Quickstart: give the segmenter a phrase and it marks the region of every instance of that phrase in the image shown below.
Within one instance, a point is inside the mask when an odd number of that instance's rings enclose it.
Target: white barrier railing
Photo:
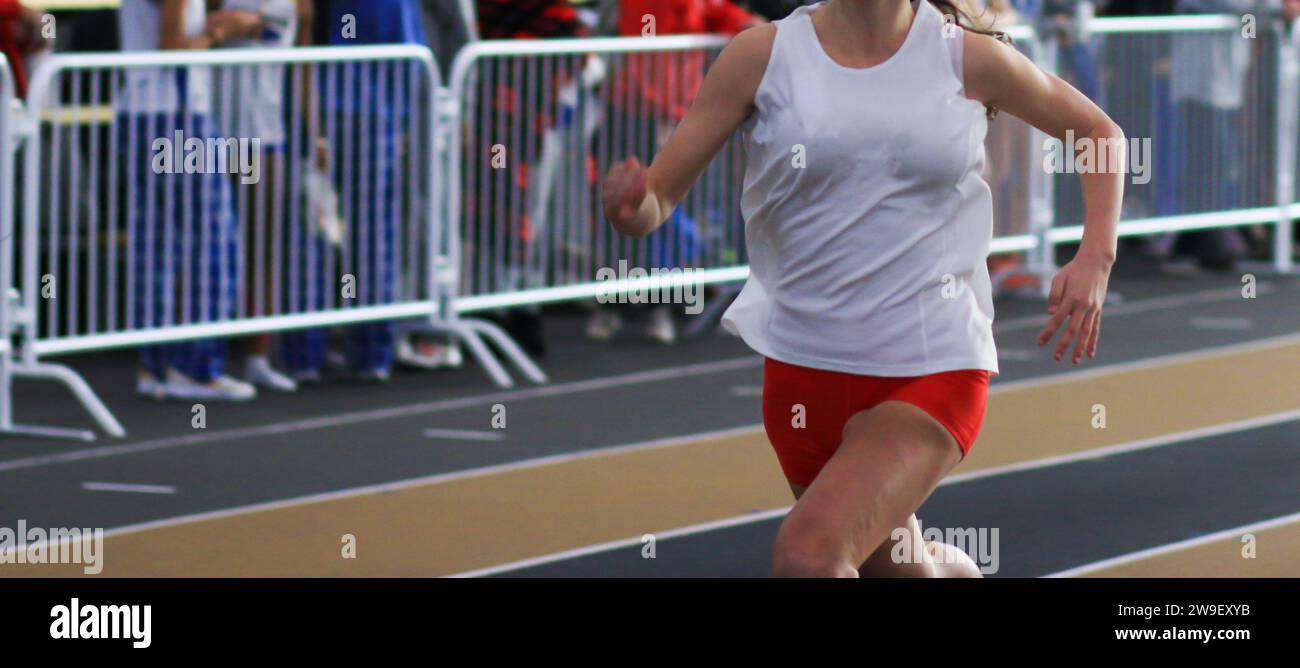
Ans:
[[[325,359],[324,327],[358,326],[355,366],[391,364],[397,319],[417,320],[461,338],[499,385],[513,382],[481,339],[488,337],[535,382],[545,377],[495,325],[456,317],[439,277],[446,274],[438,71],[430,51],[419,45],[192,52],[87,54],[51,56],[33,75],[28,104],[31,129],[26,148],[19,303],[13,320],[21,342],[10,368],[14,375],[54,378],[71,387],[106,432],[121,436],[123,429],[80,377],[65,367],[42,361],[47,356],[129,346],[142,348],[142,368],[160,378],[170,366],[198,376],[220,364],[225,338],[284,331],[289,365],[316,371]],[[87,432],[45,428],[26,433],[86,438]]]
[[[730,142],[700,180],[674,221],[645,240],[623,239],[599,221],[597,188],[593,176],[603,172],[611,161],[638,154],[645,163],[689,102],[690,88],[728,40],[717,36],[691,35],[648,39],[630,38],[502,41],[470,43],[457,57],[452,67],[451,94],[463,132],[452,137],[450,211],[454,265],[460,267],[456,305],[461,312],[592,297],[602,291],[595,272],[624,258],[641,266],[702,268],[705,283],[741,279],[746,273],[738,205],[741,168],[738,142]]]
[[[1086,27],[1091,39],[1086,45],[1060,45],[1053,37],[1045,49],[1063,60],[1069,48],[1090,48],[1096,59],[1093,73],[1072,72],[1076,86],[1096,88],[1093,98],[1121,125],[1131,143],[1136,139],[1147,174],[1131,173],[1126,183],[1125,208],[1118,230],[1121,236],[1141,236],[1262,224],[1275,226],[1273,268],[1287,272],[1293,267],[1289,207],[1294,196],[1280,185],[1293,172],[1295,127],[1284,124],[1285,113],[1273,117],[1280,101],[1296,98],[1295,80],[1281,75],[1295,65],[1295,55],[1284,48],[1281,23],[1262,16],[1250,33],[1241,17],[1229,15],[1094,18]],[[1082,199],[1075,174],[1055,175],[1056,205],[1047,239],[1051,246],[1078,241],[1082,235]]]

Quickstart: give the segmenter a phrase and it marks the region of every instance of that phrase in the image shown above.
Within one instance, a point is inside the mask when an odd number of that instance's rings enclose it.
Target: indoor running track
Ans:
[[[642,340],[633,322],[624,340],[605,346],[581,340],[582,314],[573,310],[548,319],[547,385],[498,390],[473,366],[457,371],[398,374],[388,386],[363,388],[338,382],[245,405],[208,405],[206,429],[193,429],[189,405],[151,403],[131,396],[132,360],[126,353],[72,359],[132,432],[127,439],[86,444],[0,437],[0,526],[103,527],[105,576],[763,576],[770,570],[770,542],[791,499],[758,424],[761,361],[734,338],[713,335],[667,348]],[[918,513],[925,528],[996,531],[996,576],[1300,576],[1300,330],[1300,277],[1259,275],[1257,298],[1242,298],[1240,274],[1169,277],[1122,263],[1111,285],[1124,301],[1107,307],[1098,359],[1078,367],[1054,362],[1033,341],[1043,321],[1041,303],[1000,301],[996,329],[1003,374],[994,381],[985,428],[971,455]],[[19,420],[88,424],[69,396],[53,385],[19,382]],[[79,574],[79,566],[1,565],[0,576]],[[505,407],[506,430],[491,429],[494,405]],[[356,559],[341,558],[343,536],[356,538]],[[1245,536],[1253,537],[1254,559],[1242,558]],[[1105,429],[1093,423],[1098,405],[1105,407]],[[654,536],[654,559],[645,558],[646,535]]]

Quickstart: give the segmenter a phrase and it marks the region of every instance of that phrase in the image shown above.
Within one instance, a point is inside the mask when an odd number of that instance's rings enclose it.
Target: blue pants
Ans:
[[[165,114],[124,114],[119,116],[120,131],[125,139],[129,189],[129,241],[135,258],[131,263],[131,293],[135,303],[130,315],[133,327],[161,327],[226,320],[236,312],[239,239],[228,174],[184,173],[184,163],[172,164],[173,173],[155,173],[154,139],[162,137],[172,142],[178,119],[186,139],[216,137],[215,127],[204,114],[192,114],[182,117]],[[161,379],[169,367],[203,383],[222,375],[226,348],[224,339],[203,339],[140,348],[141,366]]]
[[[341,124],[350,131],[352,164],[344,164],[339,192],[341,213],[347,225],[347,261],[340,272],[355,276],[356,297],[351,305],[362,306],[396,302],[400,256],[398,229],[400,176],[397,170],[399,154],[395,121],[383,113],[366,116],[344,113]],[[395,357],[396,325],[390,321],[349,327],[345,348],[349,369],[355,373],[390,370]],[[293,372],[318,371],[323,364],[328,346],[328,331],[317,329],[285,333],[282,338],[281,355],[285,368]],[[339,277],[308,269],[299,273],[302,279],[295,287],[301,307],[309,311],[324,309],[328,303],[326,296],[332,292],[334,300],[347,306],[347,300],[339,301],[343,282]],[[304,242],[316,246],[304,255],[320,258],[333,251],[316,236]],[[344,146],[336,140],[333,157],[336,161],[346,159]]]

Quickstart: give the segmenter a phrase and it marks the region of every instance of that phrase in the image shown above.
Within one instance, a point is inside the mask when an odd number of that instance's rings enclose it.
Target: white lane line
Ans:
[[[274,510],[371,494],[386,493],[428,484],[437,484],[464,479],[558,464],[587,459],[618,455],[637,451],[673,447],[706,439],[717,439],[763,433],[762,424],[755,424],[735,428],[677,436],[649,441],[559,454],[437,474],[384,483],[337,490],[299,497],[245,505],[123,526],[105,531],[106,536],[131,533],[193,522],[212,520],[250,513]],[[1043,386],[1133,369],[1160,365],[1152,360],[1182,361],[1215,356],[1215,351],[1236,352],[1300,341],[1300,334],[1296,334],[1229,346],[1095,368],[1089,370],[996,384],[990,390],[990,394],[1033,386]],[[981,471],[951,477],[940,484],[980,477]],[[1018,464],[987,470],[984,476],[1010,472]],[[1067,457],[1044,460],[1049,465],[1063,464],[1074,460]],[[1028,467],[1034,467],[1035,462],[1027,462]],[[1086,458],[1087,452],[1075,456]]]
[[[732,396],[737,397],[762,397],[762,386],[733,386],[731,390]]]
[[[1043,576],[1047,578],[1063,578],[1074,577],[1203,545],[1229,539],[1238,539],[1245,534],[1263,531],[1294,523],[1300,522],[1300,512],[1196,537],[1182,541],[1147,549],[1087,564]]]
[[[500,441],[504,439],[504,434],[499,431],[484,431],[441,429],[426,429],[423,433],[426,438],[437,439],[466,440],[489,441]]]
[[[105,537],[132,533],[189,523],[222,519],[234,516],[301,506],[368,495],[386,494],[416,487],[560,464],[581,460],[618,455],[645,450],[654,450],[690,444],[700,439],[720,439],[753,433],[758,427],[743,427],[689,435],[586,451],[572,452],[390,482],[338,490],[294,498],[258,503],[162,519],[109,529],[104,532]]]
[[[1254,418],[1124,443],[1102,448],[996,467],[950,476],[940,483],[940,487],[1012,473],[1049,468],[1077,462],[1092,460],[1205,438],[1300,420],[1300,409]],[[481,569],[470,573],[495,574],[530,567],[621,548],[640,540],[628,538],[623,540],[536,557],[524,561]],[[733,527],[783,516],[793,506],[787,506],[755,515],[746,515],[678,529],[655,535],[678,537],[703,533],[721,528]],[[465,577],[467,574],[457,574],[450,577]]]
[[[1105,308],[1103,318],[1126,315],[1148,313],[1154,310],[1170,309],[1185,306],[1243,299],[1239,286],[1229,288],[1215,288],[1181,294],[1123,303]],[[995,334],[1015,330],[1038,328],[1044,326],[1048,320],[1045,314],[1026,316],[995,321],[993,328]],[[1275,290],[1269,283],[1258,283],[1256,297],[1269,294]]]
[[[585,547],[481,569],[464,572],[446,576],[452,578],[471,578],[488,576],[581,557],[641,545],[645,536],[640,536]],[[652,533],[656,541],[764,521],[784,516],[790,508],[782,508],[748,514],[741,516],[674,529]]]
[[[990,386],[990,394],[1030,387],[1034,387],[1073,382],[1132,371],[1147,370],[1158,367],[1205,360],[1225,356],[1253,352],[1300,343],[1300,333],[1295,333],[1212,347],[1091,367],[1074,367],[1062,361],[1062,367],[1071,369],[1058,373],[1012,381],[997,382]]]
[[[102,482],[82,482],[81,489],[89,491],[154,494],[173,495],[177,491],[174,486],[141,484],[133,484]]]
[[[1250,331],[1253,327],[1253,320],[1246,318],[1218,317],[1197,316],[1189,319],[1189,325],[1194,329],[1214,331]]]
[[[0,473],[61,464],[219,442],[274,436],[288,433],[353,425],[368,422],[455,410],[510,401],[544,398],[758,367],[763,363],[761,357],[753,356],[571,382],[460,398],[363,411],[236,429],[198,433],[106,447],[95,447],[0,461]],[[1300,333],[1106,366],[1069,371],[1044,377],[997,383],[990,391],[1006,390],[1043,383],[1066,382],[1129,369],[1136,369],[1242,351],[1300,342]],[[1163,308],[1225,300],[1240,293],[1235,289],[1214,289],[1129,303],[1107,309],[1107,315],[1142,312]],[[995,322],[995,332],[1042,326],[1044,315]],[[1270,284],[1260,283],[1256,294],[1269,294]]]
[[[1093,460],[1195,440],[1255,429],[1300,420],[1300,408],[1277,413],[1133,441],[1079,452],[993,467],[951,476],[943,481],[941,485],[958,483],[1012,473],[1038,469],[1084,461]]]
[[[0,473],[66,463],[134,454],[227,441],[258,438],[318,429],[334,428],[376,421],[442,412],[506,402],[553,397],[760,367],[762,363],[762,357],[752,356],[714,362],[693,364],[641,372],[452,399],[326,416],[251,427],[176,436],[130,444],[80,449],[57,453],[0,461]]]

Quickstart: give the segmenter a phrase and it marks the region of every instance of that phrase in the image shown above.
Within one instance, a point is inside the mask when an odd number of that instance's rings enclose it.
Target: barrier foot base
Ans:
[[[0,434],[25,437],[67,440],[77,440],[87,442],[92,442],[96,440],[96,435],[94,431],[31,425],[14,424],[6,428],[0,428]]]
[[[126,431],[85,380],[76,372],[66,366],[42,363],[36,364],[27,364],[19,363],[12,367],[12,377],[17,378],[21,377],[50,380],[61,383],[70,390],[82,405],[92,416],[104,432],[116,438],[126,437]],[[89,431],[46,427],[24,426],[13,425],[6,431],[50,438],[67,438],[91,441],[95,440],[95,434]]]
[[[485,339],[494,343],[507,359],[532,382],[539,384],[547,382],[547,376],[503,329],[491,322],[474,319],[458,319],[454,322],[442,325],[465,343],[471,353],[498,386],[505,388],[513,387],[515,383],[513,379],[486,344]]]

